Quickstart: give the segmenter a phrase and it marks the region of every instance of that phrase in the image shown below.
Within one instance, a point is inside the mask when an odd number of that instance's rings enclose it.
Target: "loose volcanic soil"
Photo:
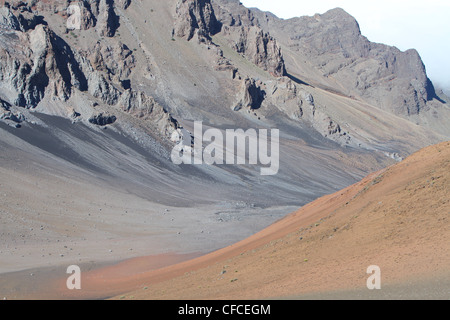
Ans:
[[[162,269],[120,276],[124,269],[134,270],[143,260],[133,260],[123,264],[90,272],[84,275],[84,287],[81,294],[86,296],[102,287],[127,289],[131,286],[137,286],[136,290],[116,296],[115,299],[252,299],[275,298],[291,299],[312,298],[415,298],[449,299],[449,283],[450,258],[449,254],[450,232],[449,215],[450,141],[421,150],[400,163],[370,175],[360,182],[334,194],[320,198],[246,240],[207,255]],[[381,268],[382,290],[369,291],[366,286],[369,275],[366,268],[375,264]],[[61,280],[60,291],[67,296],[65,286]]]

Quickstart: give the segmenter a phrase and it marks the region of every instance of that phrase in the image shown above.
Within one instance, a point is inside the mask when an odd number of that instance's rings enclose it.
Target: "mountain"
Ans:
[[[357,20],[340,8],[333,9],[321,15],[308,16],[283,20],[270,13],[243,7],[237,0],[217,1],[217,10],[229,25],[236,26],[248,25],[256,26],[275,37],[283,48],[283,55],[288,69],[291,75],[309,84],[334,92],[363,101],[394,114],[434,129],[448,135],[444,119],[449,117],[445,102],[437,95],[434,86],[427,76],[425,67],[417,51],[413,49],[403,52],[394,47],[372,42],[362,35]],[[244,16],[248,18],[239,19]]]
[[[0,10],[0,130],[2,189],[7,199],[0,208],[5,221],[1,234],[10,249],[1,253],[1,273],[68,263],[100,263],[151,254],[209,252],[243,239],[259,231],[296,209],[320,197],[349,186],[369,174],[401,160],[421,148],[448,140],[449,107],[446,99],[429,80],[419,55],[413,50],[402,52],[394,48],[369,42],[360,32],[356,21],[341,9],[334,9],[320,16],[281,20],[271,14],[243,7],[237,0],[170,0],[21,1],[3,1]],[[279,130],[279,171],[274,175],[261,175],[262,165],[250,164],[251,152],[241,147],[246,165],[177,165],[172,160],[173,151],[188,151],[195,147],[195,122],[202,121],[204,131],[212,129],[226,137],[226,130]],[[37,255],[32,245],[47,244],[48,252]],[[212,150],[205,140],[201,151]],[[129,248],[135,242],[149,245]]]

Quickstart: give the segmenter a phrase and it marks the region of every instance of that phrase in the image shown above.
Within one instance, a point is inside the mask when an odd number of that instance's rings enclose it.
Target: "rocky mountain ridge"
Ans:
[[[132,90],[127,79],[135,66],[135,60],[132,51],[120,41],[113,41],[111,46],[99,40],[85,51],[73,48],[47,25],[40,16],[32,15],[33,9],[21,0],[12,5],[7,2],[2,9],[2,34],[0,39],[3,43],[1,54],[2,59],[0,65],[1,89],[6,99],[13,105],[35,110],[45,96],[64,103],[69,100],[76,90],[89,93],[107,106],[113,106],[147,121],[153,120],[167,139],[171,138],[173,131],[178,128],[178,124],[163,108],[150,97],[141,92]],[[114,1],[79,2],[83,12],[87,12],[87,17],[82,24],[82,30],[87,30],[92,27],[96,27],[96,31],[101,36],[113,37],[115,25],[111,16],[117,17],[114,11]],[[94,111],[93,115],[87,119],[90,123],[102,126],[114,123],[116,116],[110,115],[105,117],[103,113]],[[48,4],[37,1],[33,4],[37,11],[48,9]],[[54,4],[53,13],[63,12],[67,5],[60,2],[59,6]],[[125,9],[131,1],[121,1],[120,6]],[[107,110],[108,115],[117,111]],[[93,102],[93,106],[98,106],[98,102]],[[23,13],[27,14],[28,18],[24,17]],[[73,112],[68,115],[73,118]]]
[[[307,16],[285,20],[278,18],[273,14],[255,9],[248,9],[242,6],[239,1],[231,0],[214,1],[216,10],[227,24],[251,27],[256,26],[275,37],[283,48],[284,59],[290,74],[309,84],[364,101],[394,114],[427,125],[416,115],[423,114],[433,114],[436,119],[444,101],[437,95],[432,82],[428,79],[425,67],[417,51],[413,49],[403,52],[394,47],[371,42],[362,35],[357,21],[342,9],[338,8],[329,11],[324,14],[311,17]],[[439,132],[447,132],[443,128]],[[446,116],[449,110],[444,110]]]
[[[307,83],[360,99],[401,117],[417,116],[422,112],[434,112],[437,97],[431,81],[427,78],[425,68],[417,52],[413,50],[402,52],[395,48],[369,42],[361,33],[355,19],[340,9],[331,10],[324,15],[282,20],[270,14],[243,7],[237,0],[220,1],[196,0],[192,1],[178,1],[173,13],[174,19],[173,36],[191,40],[196,33],[199,42],[217,47],[216,70],[231,70],[233,79],[241,79],[244,85],[248,75],[241,75],[231,60],[223,56],[223,50],[215,44],[211,37],[220,34],[230,48],[274,77],[299,76],[298,83]],[[113,41],[111,45],[99,39],[85,51],[74,48],[48,27],[43,17],[32,12],[46,12],[66,16],[70,1],[33,1],[29,4],[22,1],[7,2],[2,8],[2,24],[4,31],[8,30],[12,46],[4,41],[2,56],[8,60],[1,64],[5,91],[10,95],[7,100],[14,105],[35,108],[45,94],[66,101],[71,95],[72,87],[81,91],[85,90],[108,105],[116,105],[122,91],[130,89],[129,77],[137,63],[131,49],[120,41]],[[115,33],[121,24],[118,10],[125,10],[132,4],[131,0],[125,1],[98,0],[73,2],[81,7],[81,30],[95,29],[100,38],[105,37],[115,40]],[[304,74],[302,69],[286,68],[285,53],[278,44],[279,40],[288,50],[289,68],[299,57],[315,68],[314,73]],[[20,47],[21,43],[30,51],[16,55],[15,47]],[[300,105],[297,113],[302,113]]]
[[[213,123],[248,127],[252,125],[294,128],[292,136],[319,136],[343,147],[406,155],[416,148],[394,122],[399,121],[408,128],[418,124],[425,128],[426,134],[416,140],[417,146],[444,139],[449,108],[436,94],[420,57],[415,50],[401,52],[395,48],[369,42],[361,33],[355,19],[340,9],[331,10],[323,15],[282,20],[271,14],[248,8],[233,0],[173,0],[166,3],[104,0],[88,1],[35,1],[9,1],[1,8],[0,31],[1,52],[0,67],[0,96],[4,104],[52,114],[103,127],[114,125],[129,126],[121,120],[120,114],[133,116],[150,136],[162,137],[161,143],[171,146],[181,141],[180,130],[187,120],[206,120]],[[72,5],[80,6],[80,30],[69,29],[67,23],[73,16],[66,9]],[[3,118],[10,121],[9,110],[4,106]],[[391,115],[407,119],[410,123],[390,119]],[[396,139],[392,140],[388,130],[395,130]],[[361,118],[369,114],[371,125]],[[20,115],[20,122],[26,121],[26,116]],[[383,110],[380,117],[376,109]]]

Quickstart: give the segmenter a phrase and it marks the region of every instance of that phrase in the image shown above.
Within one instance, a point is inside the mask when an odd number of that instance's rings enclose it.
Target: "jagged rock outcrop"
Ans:
[[[3,28],[20,31],[22,29],[21,28],[20,24],[17,18],[12,12],[9,7],[4,6],[0,8],[0,26]]]
[[[211,36],[221,31],[221,24],[216,18],[213,7],[210,0],[179,0],[176,7],[175,20],[175,25],[173,31],[174,35],[181,37],[185,37],[189,41],[197,34],[199,41],[203,42],[209,40]]]
[[[231,27],[250,26],[258,26],[259,24],[256,18],[251,10],[242,5],[242,3],[238,0],[222,0],[218,1],[213,1],[213,6],[217,19],[225,26]]]
[[[111,80],[117,83],[129,77],[135,66],[136,61],[132,51],[124,44],[120,42],[116,42],[112,47],[99,41],[96,42],[96,43],[86,54],[92,66],[95,70],[102,71],[109,75]]]
[[[97,18],[92,11],[91,3],[88,1],[80,1],[76,3],[80,8],[81,17],[80,18],[80,29],[83,30],[87,30],[96,26],[97,22]]]
[[[255,110],[260,108],[264,100],[266,92],[261,88],[261,84],[254,79],[250,78],[246,78],[246,79],[242,81],[241,92],[238,103],[231,108],[235,111],[239,111],[243,108],[248,108],[251,110]]]
[[[119,18],[116,13],[114,9],[114,0],[100,0],[99,5],[99,14],[97,20],[97,24],[96,29],[100,36],[113,37],[115,34],[119,26]]]
[[[111,40],[107,42],[99,40],[91,48],[84,52],[72,51],[71,47],[47,26],[43,24],[39,24],[30,30],[22,26],[17,17],[19,13],[7,7],[3,7],[1,13],[3,28],[0,33],[0,43],[2,43],[0,65],[0,89],[2,94],[11,104],[34,109],[46,95],[52,100],[59,99],[64,102],[71,97],[74,88],[85,91],[108,106],[115,107],[146,121],[159,133],[170,139],[179,126],[177,122],[155,99],[140,92],[132,91],[129,78],[135,66],[136,61],[132,51],[120,41]],[[93,1],[87,9],[100,15],[97,31],[103,28],[107,34],[111,30],[109,18],[102,20],[107,23],[102,27],[101,14],[113,10],[113,1]],[[117,117],[106,111],[103,107],[101,111],[97,111],[87,120],[94,125],[104,126],[117,122]],[[24,120],[22,116],[11,112],[8,103],[2,101],[1,114],[2,120],[10,120],[19,123]],[[67,117],[74,121],[82,115],[72,108]],[[124,1],[119,3],[124,10],[131,2]],[[115,86],[119,84],[126,89],[123,93]],[[58,6],[54,10],[61,10]]]
[[[229,40],[229,44],[234,50],[243,55],[249,60],[258,66],[272,74],[273,76],[280,77],[286,75],[286,69],[284,59],[279,45],[276,39],[267,32],[260,28],[258,20],[250,9],[244,7],[239,1],[229,0],[214,1],[214,8],[217,13],[218,20],[223,24],[222,35]]]
[[[121,97],[118,106],[124,111],[136,117],[151,123],[157,130],[160,133],[167,138],[171,138],[174,132],[180,127],[178,123],[153,97],[149,96],[142,92],[129,89],[124,92]]]
[[[91,95],[99,99],[103,102],[109,105],[115,105],[120,97],[120,91],[113,85],[108,81],[107,81],[105,77],[102,73],[97,71],[89,72],[88,81],[88,90]]]
[[[113,37],[119,26],[119,17],[115,11],[115,6],[124,10],[128,8],[131,3],[131,0],[120,0],[116,1],[112,0],[83,0],[81,1],[63,1],[55,11],[59,12],[63,15],[65,15],[65,11],[60,11],[67,9],[69,5],[76,5],[80,7],[81,15],[81,30],[87,30],[95,26],[100,36]]]
[[[233,79],[237,79],[235,78],[241,79],[240,77],[238,68],[233,64],[231,60],[225,57],[224,57],[222,49],[218,48],[217,49],[217,58],[215,67],[214,67],[216,71],[226,71],[230,72],[232,80]]]
[[[299,92],[299,88],[290,80],[286,78],[280,78],[279,80],[274,82],[270,89],[269,88],[270,97],[274,105],[276,106],[292,119],[297,120],[305,116],[314,114],[315,108],[313,102],[304,104],[306,99],[303,99],[303,96],[307,96],[307,93],[303,92]],[[304,109],[307,106],[311,108],[310,112],[305,112]]]
[[[41,17],[34,15],[29,5],[25,2],[20,1],[16,1],[12,3],[7,2],[5,5],[0,8],[0,27],[13,30],[20,31],[24,32],[31,29],[34,29],[36,25],[42,23]]]
[[[410,50],[403,52],[394,47],[371,42],[362,35],[357,21],[342,9],[337,8],[320,15],[282,20],[273,15],[257,10],[252,10],[261,28],[268,32],[277,39],[279,43],[290,48],[289,64],[309,83],[331,89],[349,96],[359,98],[375,106],[398,115],[407,116],[417,114],[428,108],[427,102],[434,98],[435,92],[432,83],[427,77],[424,65],[416,50]],[[319,73],[307,73],[297,67],[307,60]]]
[[[67,44],[45,25],[39,24],[34,29],[27,32],[12,30],[3,31],[0,35],[0,41],[2,45],[0,51],[0,79],[2,88],[10,103],[20,106],[30,108],[36,107],[46,94],[64,101],[68,99],[74,86],[83,91],[87,86],[86,79],[83,74],[73,52]]]
[[[10,104],[0,99],[0,112],[2,112],[9,111],[10,109]]]
[[[25,117],[21,112],[15,113],[11,111],[8,111],[3,113],[0,112],[0,120],[6,121],[9,124],[16,128],[20,128],[22,122],[26,121],[26,119]]]
[[[222,56],[218,58],[216,63],[215,70],[218,71],[226,71],[230,72],[232,80],[233,79],[235,79],[239,77],[238,74],[238,68],[234,66],[232,62],[228,59]]]
[[[0,35],[0,43],[2,43],[0,65],[0,86],[11,103],[22,107],[33,108],[47,95],[53,99],[67,100],[71,96],[73,88],[88,92],[108,105],[115,105],[120,97],[120,91],[108,81],[119,83],[129,76],[135,63],[132,53],[126,46],[119,42],[113,47],[97,43],[91,51],[87,53],[88,59],[71,49],[69,45],[45,25],[39,24],[32,30],[25,32],[12,29],[3,31]],[[14,21],[14,17],[6,13],[10,21]],[[10,27],[16,27],[14,23],[9,23]],[[6,8],[5,12],[10,9]]]
[[[73,108],[70,108],[68,113],[67,115],[72,121],[73,122],[74,122],[82,115]]]
[[[280,47],[275,39],[258,27],[242,27],[236,28],[224,27],[223,34],[232,39],[233,43],[232,44],[233,49],[245,56],[245,57],[256,65],[269,72],[274,76],[279,77],[284,76],[286,72],[284,60]]]
[[[25,115],[20,112],[13,112],[11,109],[11,105],[8,103],[0,99],[0,120],[2,120],[8,123],[9,121],[13,127],[20,128],[22,122],[26,121],[26,119]]]

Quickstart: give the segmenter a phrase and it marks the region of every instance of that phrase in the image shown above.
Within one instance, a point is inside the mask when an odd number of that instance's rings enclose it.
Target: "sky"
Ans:
[[[284,19],[306,15],[311,16],[317,13],[321,14],[333,8],[340,7],[356,18],[360,26],[361,31],[370,41],[395,46],[403,51],[413,48],[419,52],[426,66],[428,77],[438,86],[450,89],[450,0],[326,0],[240,0],[247,7],[256,7],[264,11],[269,11]]]

